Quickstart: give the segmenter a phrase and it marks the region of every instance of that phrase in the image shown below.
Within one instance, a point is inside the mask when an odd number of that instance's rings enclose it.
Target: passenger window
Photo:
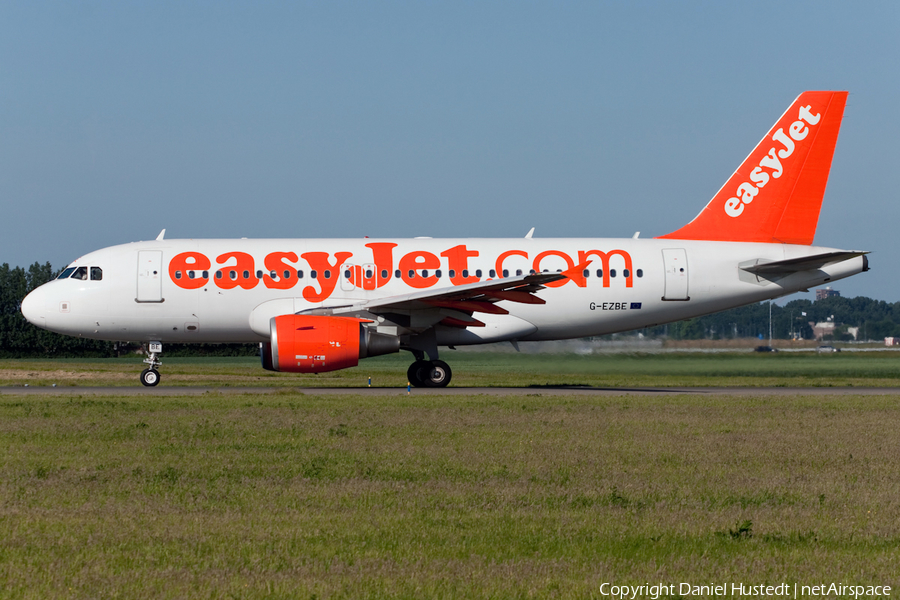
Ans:
[[[365,273],[365,277],[368,279],[369,279],[373,276],[373,272],[371,269],[367,269]]]
[[[316,279],[317,277],[317,272],[316,270],[312,270],[310,273],[310,275],[312,279]]]
[[[623,272],[623,276],[627,278],[628,277],[630,276],[630,273],[628,269],[624,269]]]
[[[399,279],[400,277],[401,279],[401,272],[398,268],[398,270],[395,270],[395,277]]]
[[[222,271],[221,270],[217,270],[215,274],[215,278],[217,279],[221,279],[223,275]]]
[[[449,276],[451,279],[456,277],[456,273],[454,269],[450,269],[449,272]]]
[[[481,278],[482,276],[482,270],[478,269],[477,268],[475,275],[476,273],[476,277]]]
[[[330,270],[324,270],[323,274],[325,279],[330,279],[331,275],[331,274]]]
[[[524,272],[520,269],[517,269],[516,272],[516,276],[521,276],[523,273]]]
[[[596,276],[599,278],[603,277],[603,271],[602,269],[598,269],[596,272]]]
[[[614,269],[610,269],[609,274],[611,278],[615,278],[616,276],[616,270]]]
[[[246,270],[244,270],[243,273],[243,278],[246,279],[250,279],[250,272]]]
[[[72,276],[73,279],[87,280],[88,276],[87,267],[78,267],[75,271]]]
[[[496,276],[496,272],[493,268],[489,271],[489,275],[491,278],[495,278]]]
[[[351,271],[348,269],[347,268],[344,272],[344,276],[346,279],[350,279],[351,275]]]
[[[382,279],[387,279],[388,275],[388,271],[387,270],[383,270],[382,269],[381,274]]]
[[[302,279],[303,277],[303,272],[302,270],[298,270],[297,273],[297,277],[298,279]]]
[[[176,270],[175,273],[175,279],[180,280],[182,277],[182,273],[180,270]]]
[[[415,273],[414,270],[409,270],[408,272],[408,276],[409,278],[413,278],[415,277]]]
[[[283,276],[285,280],[290,279],[291,273],[290,271],[286,270],[283,272]]]
[[[441,278],[442,274],[442,271],[439,269],[435,271],[435,275],[437,278]]]
[[[257,270],[256,274],[256,278],[258,279],[262,279],[263,274],[262,270]],[[246,279],[246,276],[245,277]]]
[[[422,272],[422,276],[423,278],[427,278],[428,276],[428,270],[423,270]]]
[[[209,277],[209,272],[205,270],[202,273],[202,275],[204,279],[208,279]]]
[[[643,272],[642,269],[637,269],[636,272],[637,277],[640,278],[643,276]]]
[[[504,278],[509,277],[509,271],[506,269],[505,268],[502,272],[502,274]]]
[[[194,279],[195,277],[195,273],[192,269],[191,271],[188,271],[187,274],[189,279]]]
[[[462,272],[462,277],[464,278],[468,278],[469,276],[469,271],[466,269],[465,268]]]
[[[587,269],[586,268],[583,272],[583,276],[586,278],[589,278],[590,274],[590,271]]]
[[[58,279],[65,279],[70,277],[75,270],[75,267],[71,267],[64,269],[57,278]]]
[[[102,280],[102,269],[99,267],[91,267],[90,274],[91,280],[97,281]]]
[[[231,270],[229,273],[230,279],[235,280],[237,280],[237,273],[235,270]]]

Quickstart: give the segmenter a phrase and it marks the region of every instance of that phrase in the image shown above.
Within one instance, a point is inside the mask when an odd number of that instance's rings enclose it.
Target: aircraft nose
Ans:
[[[20,309],[24,317],[31,323],[39,327],[46,328],[45,307],[45,296],[44,292],[41,288],[37,288],[30,293],[23,299]]]

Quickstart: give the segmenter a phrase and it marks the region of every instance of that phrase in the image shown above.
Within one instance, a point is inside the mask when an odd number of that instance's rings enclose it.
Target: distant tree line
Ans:
[[[31,290],[52,279],[59,273],[48,264],[35,263],[26,269],[0,264],[0,358],[75,357],[115,357],[137,350],[141,344],[118,343],[64,336],[37,328],[25,320],[20,310],[21,301]],[[888,336],[900,336],[900,302],[889,303],[864,297],[833,297],[817,301],[795,300],[782,306],[772,305],[772,320],[773,338],[786,339],[793,337],[812,338],[813,334],[809,322],[822,322],[832,318],[836,325],[834,338],[838,340],[852,339],[846,328],[859,327],[858,340],[880,340]],[[769,303],[763,302],[674,323],[637,330],[651,337],[669,337],[675,339],[720,339],[768,336],[769,322]],[[166,356],[248,356],[258,354],[257,344],[167,344],[164,349]]]
[[[816,301],[801,299],[791,301],[782,306],[772,303],[772,336],[776,339],[790,339],[795,338],[812,339],[814,335],[810,324],[832,320],[835,324],[833,339],[847,341],[854,339],[847,328],[858,327],[857,340],[881,340],[889,336],[900,336],[900,302],[891,303],[860,296],[855,298],[832,297]],[[769,302],[761,302],[713,314],[641,330],[647,336],[666,336],[676,339],[724,339],[754,337],[768,338],[769,332]]]

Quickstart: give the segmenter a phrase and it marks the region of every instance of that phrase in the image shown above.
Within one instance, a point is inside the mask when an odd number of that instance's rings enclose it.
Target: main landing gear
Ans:
[[[142,361],[150,366],[141,372],[140,377],[140,381],[144,386],[151,387],[158,385],[160,379],[160,375],[158,371],[159,366],[162,364],[158,357],[162,352],[162,344],[158,342],[150,342],[149,349],[144,345],[144,349],[148,356]]]
[[[416,387],[431,387],[435,388],[447,386],[451,380],[452,372],[448,364],[440,360],[429,361],[422,358],[418,358],[409,368],[407,373],[409,382]]]

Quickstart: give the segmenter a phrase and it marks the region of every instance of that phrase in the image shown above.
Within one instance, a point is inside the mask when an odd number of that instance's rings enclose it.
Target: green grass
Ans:
[[[286,390],[276,395],[206,395],[198,397],[0,397],[0,597],[17,598],[424,598],[596,598],[600,583],[779,582],[897,584],[900,555],[900,396],[790,397],[676,396],[644,397],[552,397],[535,392],[514,396],[302,396]]]
[[[784,386],[788,387],[867,386],[891,387],[900,385],[900,352],[845,352],[838,354],[795,353],[757,354],[742,352],[718,353],[689,352],[664,354],[554,355],[474,352],[455,352],[447,350],[441,355],[453,368],[453,387],[583,385],[607,387],[656,386]],[[365,359],[355,368],[315,375],[275,373],[262,370],[256,358],[166,358],[161,370],[163,385],[316,387],[365,387],[370,376],[375,387],[398,387],[406,385],[406,371],[411,359],[408,353]],[[112,385],[135,386],[139,372],[145,367],[138,358],[80,360],[0,360],[0,385]]]

